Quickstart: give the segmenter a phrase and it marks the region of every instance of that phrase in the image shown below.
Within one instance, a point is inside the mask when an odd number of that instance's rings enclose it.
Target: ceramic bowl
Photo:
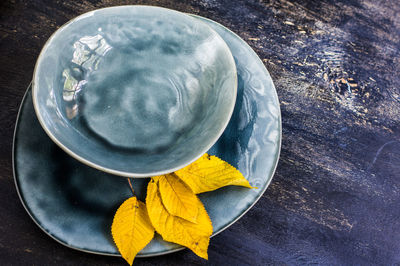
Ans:
[[[206,24],[182,13],[164,8],[144,6],[122,6],[96,10],[79,16],[57,30],[46,43],[40,54],[35,68],[33,82],[33,104],[40,123],[51,139],[69,154],[86,164],[112,174],[131,177],[147,177],[175,171],[196,160],[214,144],[223,132],[228,123],[234,108],[237,91],[237,77],[235,63],[229,48],[220,36]]]

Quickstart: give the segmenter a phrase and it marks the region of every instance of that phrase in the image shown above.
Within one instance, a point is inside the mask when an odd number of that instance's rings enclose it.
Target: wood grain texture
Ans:
[[[348,0],[235,1],[224,0],[180,1],[165,0],[155,1],[114,1],[110,0],[58,1],[3,0],[0,5],[0,254],[1,264],[66,265],[94,264],[99,265],[125,265],[122,259],[87,254],[69,249],[53,241],[32,222],[19,201],[13,182],[11,158],[12,137],[19,104],[32,76],[34,65],[41,48],[52,32],[73,17],[96,8],[125,4],[145,4],[162,6],[207,17],[221,23],[234,31],[250,44],[264,62],[274,80],[281,103],[283,126],[283,141],[281,158],[273,181],[261,200],[240,220],[231,227],[211,240],[208,263],[187,251],[159,257],[136,260],[137,265],[199,265],[332,264],[363,265],[392,265],[400,262],[400,15],[400,4],[396,1]]]

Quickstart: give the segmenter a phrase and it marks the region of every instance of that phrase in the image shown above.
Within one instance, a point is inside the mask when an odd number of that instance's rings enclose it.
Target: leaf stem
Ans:
[[[135,195],[135,194],[131,181],[129,177],[127,179],[131,190],[133,195]]]

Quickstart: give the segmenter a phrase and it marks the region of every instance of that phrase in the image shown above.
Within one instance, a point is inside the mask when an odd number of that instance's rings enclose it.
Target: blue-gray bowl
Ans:
[[[67,23],[54,33],[42,49],[35,68],[33,82],[33,101],[38,120],[51,139],[73,157],[88,165],[109,173],[131,177],[149,177],[175,171],[194,161],[209,149],[218,139],[227,125],[234,109],[237,91],[237,77],[235,63],[229,48],[220,36],[206,24],[185,14],[164,8],[144,6],[121,6],[96,10],[82,15]]]

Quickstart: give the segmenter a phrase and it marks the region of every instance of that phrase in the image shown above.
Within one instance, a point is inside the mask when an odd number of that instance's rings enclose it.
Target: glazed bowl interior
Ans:
[[[220,36],[205,24],[183,13],[163,8],[143,6],[122,6],[96,10],[79,16],[56,31],[45,45],[36,64],[33,81],[33,100],[36,113],[42,126],[51,139],[68,153],[85,164],[113,174],[131,177],[146,177],[172,172],[185,166],[199,157],[215,143],[227,125],[234,108],[237,86],[236,66],[229,49]]]

